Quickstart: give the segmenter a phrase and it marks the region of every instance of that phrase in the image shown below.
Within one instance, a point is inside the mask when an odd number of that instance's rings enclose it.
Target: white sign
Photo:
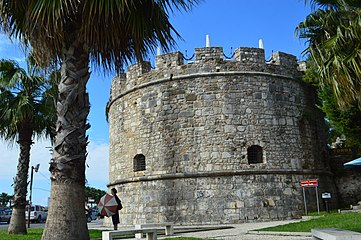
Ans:
[[[325,199],[330,199],[331,197],[331,193],[325,192],[323,193],[322,194],[322,198]]]

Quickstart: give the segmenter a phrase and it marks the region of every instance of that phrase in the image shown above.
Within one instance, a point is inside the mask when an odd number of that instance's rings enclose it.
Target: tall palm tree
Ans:
[[[50,166],[52,186],[50,200],[49,213],[42,239],[47,240],[73,239],[80,240],[89,239],[84,211],[84,195],[86,148],[88,140],[85,132],[90,126],[87,122],[87,118],[90,108],[86,85],[90,75],[89,68],[90,62],[108,69],[121,70],[124,64],[136,58],[141,61],[149,51],[154,53],[155,49],[159,44],[166,51],[175,44],[174,36],[179,36],[169,21],[169,14],[176,10],[188,10],[200,0],[114,0],[110,1],[98,0],[91,1],[55,0],[51,1],[37,0],[0,0],[0,21],[4,31],[27,42],[46,65],[50,60],[59,59],[61,64],[61,79],[59,85],[57,108],[56,138],[53,150],[53,158]]]
[[[311,4],[318,9],[308,15],[305,21],[300,23],[296,30],[300,38],[307,38],[308,48],[304,51],[309,54],[318,66],[319,80],[322,86],[327,85],[331,86],[341,108],[345,108],[356,102],[361,109],[361,11],[361,2],[358,0],[310,0]]]
[[[55,126],[54,116],[56,116],[54,103],[51,103],[53,97],[49,95],[49,84],[45,82],[42,76],[35,75],[34,68],[30,68],[28,73],[15,62],[10,60],[0,60],[0,137],[12,143],[15,141],[19,144],[20,150],[20,154],[18,162],[17,171],[14,181],[13,211],[11,220],[8,231],[12,234],[26,233],[25,212],[27,189],[27,184],[30,156],[30,151],[34,136],[54,136],[54,131],[51,129]]]

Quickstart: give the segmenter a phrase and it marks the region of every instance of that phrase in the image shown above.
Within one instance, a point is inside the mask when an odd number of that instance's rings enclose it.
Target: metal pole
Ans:
[[[326,210],[329,214],[328,200],[329,199],[325,199]]]
[[[318,192],[317,185],[315,188],[316,192],[316,196],[317,206],[318,216],[320,214],[319,203]]]
[[[32,199],[32,188],[33,176],[33,172],[34,168],[35,167],[31,166],[31,171],[30,186],[30,194],[29,198],[28,213],[28,228],[30,228],[30,216],[32,201],[31,203]]]
[[[304,204],[305,208],[305,213],[307,216],[307,206],[305,192],[304,187],[302,187],[303,191]]]

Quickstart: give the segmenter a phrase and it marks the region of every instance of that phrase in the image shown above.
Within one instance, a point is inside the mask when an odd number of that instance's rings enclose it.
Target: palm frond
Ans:
[[[301,23],[297,27],[296,31],[300,38],[307,39],[308,46],[305,52],[310,54],[318,67],[320,86],[330,85],[334,92],[340,107],[344,108],[355,102],[361,102],[361,93],[360,84],[361,78],[360,74],[361,64],[360,58],[361,46],[361,7],[359,2],[355,1],[338,0],[330,1],[311,1],[323,7],[323,4],[333,5],[330,7],[318,9],[312,13]]]
[[[10,60],[0,60],[0,136],[6,140],[16,140],[20,129],[30,125],[34,135],[45,135],[53,137],[54,133],[49,130],[54,126],[56,117],[55,110],[55,104],[54,100],[57,93],[56,80],[57,73],[50,74],[51,78],[48,80],[42,76],[30,75],[15,62]]]
[[[123,64],[131,62],[136,58],[141,61],[147,54],[155,52],[156,47],[161,46],[166,52],[175,46],[175,39],[181,37],[169,21],[169,14],[179,10],[188,11],[202,0],[146,0],[142,1],[122,0],[105,1],[101,0],[84,1],[62,0],[55,0],[51,1],[43,0],[16,1],[0,0],[0,22],[3,29],[11,35],[20,39],[29,46],[31,45],[34,55],[44,67],[54,60],[60,58],[63,47],[68,45],[75,40],[83,42],[88,49],[93,64],[110,69],[123,69]]]

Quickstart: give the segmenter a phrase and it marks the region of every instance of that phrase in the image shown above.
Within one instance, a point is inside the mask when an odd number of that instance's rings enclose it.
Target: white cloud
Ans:
[[[100,182],[105,182],[104,186],[105,188],[105,185],[108,181],[108,176],[109,154],[109,145],[104,143],[100,143],[90,142],[90,143],[87,149],[88,150],[87,165],[90,166],[86,168],[86,177],[90,186],[92,181],[97,182],[102,181]]]
[[[40,163],[39,173],[34,173],[33,190],[33,202],[37,204],[47,205],[47,200],[50,194],[50,174],[47,169],[51,156],[48,149],[45,147],[50,146],[50,143],[46,141],[37,141],[32,147],[30,155],[30,167]],[[1,183],[0,188],[0,192],[5,192],[9,194],[13,194],[13,179],[17,172],[17,166],[19,155],[19,145],[15,143],[10,149],[8,142],[0,141],[0,150],[1,154],[0,163],[0,181]],[[30,181],[30,175],[29,178]]]
[[[50,173],[48,170],[51,157],[49,150],[50,145],[50,141],[37,141],[32,146],[30,158],[30,166],[35,166],[36,164],[40,164],[39,172],[35,173],[34,171],[33,192],[33,202],[37,204],[47,205],[48,198],[50,195]],[[87,165],[86,172],[86,176],[89,186],[106,190],[106,185],[108,182],[108,144],[102,143],[90,142],[88,149]],[[13,194],[13,189],[11,185],[13,184],[13,177],[16,175],[17,165],[19,154],[19,148],[18,144],[14,144],[12,148],[9,148],[7,142],[0,141],[0,150],[1,154],[0,161],[0,193],[5,192],[9,194]],[[30,179],[30,170],[29,172],[29,181]]]

